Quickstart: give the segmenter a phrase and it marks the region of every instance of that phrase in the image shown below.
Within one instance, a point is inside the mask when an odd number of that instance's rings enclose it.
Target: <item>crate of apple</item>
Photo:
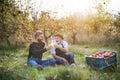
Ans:
[[[95,58],[105,58],[110,57],[114,55],[114,52],[110,51],[99,51],[94,54],[92,54],[92,57]]]
[[[112,65],[116,65],[117,63],[117,56],[116,58],[117,54],[117,53],[112,51],[102,50],[100,51],[98,51],[90,56],[86,56],[86,61],[87,65],[93,68],[98,69],[103,69],[107,67]]]

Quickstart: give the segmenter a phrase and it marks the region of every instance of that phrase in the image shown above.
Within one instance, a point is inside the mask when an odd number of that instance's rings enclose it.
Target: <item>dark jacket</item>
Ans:
[[[45,47],[45,43],[44,42],[38,43],[34,42],[30,44],[29,49],[29,51],[28,60],[30,57],[42,59],[42,57],[43,53],[47,51]]]

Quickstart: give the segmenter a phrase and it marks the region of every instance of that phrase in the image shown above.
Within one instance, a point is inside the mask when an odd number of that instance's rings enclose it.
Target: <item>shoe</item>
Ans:
[[[38,70],[43,70],[43,69],[42,65],[38,65],[38,69],[37,67]]]
[[[69,65],[71,66],[75,66],[77,64],[73,63],[71,64]]]

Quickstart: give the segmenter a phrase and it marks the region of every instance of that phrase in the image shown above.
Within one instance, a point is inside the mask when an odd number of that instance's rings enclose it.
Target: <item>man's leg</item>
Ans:
[[[29,58],[27,63],[30,65],[31,65],[36,68],[38,68],[38,64],[36,60],[33,58]]]
[[[56,61],[54,58],[51,58],[47,60],[39,60],[39,64],[40,64],[44,67],[54,64]]]
[[[65,54],[65,58],[68,60],[69,64],[75,63],[74,58],[74,54],[72,53],[68,54]]]
[[[54,59],[56,60],[56,64],[63,64],[64,66],[65,62],[61,59]]]
[[[74,54],[72,53],[70,53],[70,64],[75,63],[74,56]]]

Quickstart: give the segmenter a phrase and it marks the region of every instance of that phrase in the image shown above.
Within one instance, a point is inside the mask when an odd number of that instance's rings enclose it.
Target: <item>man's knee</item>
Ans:
[[[71,56],[69,57],[74,57],[74,54],[72,53],[68,54]]]
[[[28,63],[28,65],[30,65],[36,68],[38,67],[38,63],[37,62],[33,60],[29,60]]]
[[[57,61],[53,58],[50,58],[49,61],[51,63],[55,63]]]

